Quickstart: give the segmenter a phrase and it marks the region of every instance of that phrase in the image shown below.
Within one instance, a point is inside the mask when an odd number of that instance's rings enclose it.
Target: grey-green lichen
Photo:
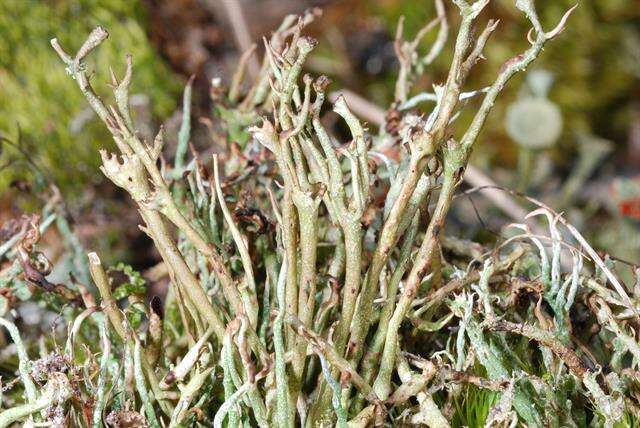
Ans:
[[[129,107],[131,86],[136,79],[135,62],[124,56],[125,71],[112,76],[115,104],[97,96],[100,84],[90,80],[87,60],[109,43],[107,29],[97,26],[83,43],[51,39],[53,49],[116,144],[101,153],[103,174],[128,194],[140,217],[140,227],[151,239],[162,261],[144,276],[122,264],[108,270],[97,253],[89,251],[86,261],[94,288],[77,280],[57,284],[50,281],[51,266],[41,250],[39,217],[28,217],[2,255],[16,261],[1,270],[2,322],[11,336],[12,346],[0,356],[0,363],[17,372],[0,403],[0,421],[102,426],[324,426],[349,427],[419,425],[442,428],[455,424],[471,426],[610,426],[640,416],[636,394],[638,290],[626,290],[609,258],[602,258],[564,217],[536,199],[525,198],[535,208],[523,222],[538,217],[549,226],[534,234],[526,223],[512,225],[515,232],[491,248],[466,243],[447,232],[446,221],[480,131],[510,78],[526,69],[565,28],[573,8],[552,24],[539,18],[533,1],[519,0],[515,5],[532,25],[523,51],[509,58],[481,90],[465,92],[467,81],[492,37],[500,35],[498,21],[480,22],[488,0],[457,0],[447,7],[461,17],[447,77],[429,94],[436,106],[420,115],[402,111],[398,135],[368,129],[341,96],[331,106],[344,125],[342,135],[322,120],[328,79],[303,74],[304,64],[317,42],[302,33],[318,12],[289,17],[265,42],[262,71],[245,92],[237,87],[246,62],[241,62],[230,93],[216,87],[215,137],[229,146],[227,151],[207,159],[194,152],[189,160],[183,150],[174,166],[162,160],[163,131],[152,142],[141,139]],[[43,357],[35,361],[36,343],[25,340],[13,321],[24,299],[61,311],[70,328],[64,350],[43,338],[37,345]],[[404,70],[398,79],[397,102],[411,101],[413,76],[432,61],[428,52],[423,60],[398,31]],[[469,126],[459,133],[449,127],[463,107],[473,111]],[[167,285],[164,303],[141,292],[154,281]],[[436,0],[438,15],[424,30],[449,28],[442,1]],[[180,145],[188,143],[189,126],[184,125]],[[382,149],[392,147],[400,160],[390,159]],[[460,102],[478,96],[476,105]]]

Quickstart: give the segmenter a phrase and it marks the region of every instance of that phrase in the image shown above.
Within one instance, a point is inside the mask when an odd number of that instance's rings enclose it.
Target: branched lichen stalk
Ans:
[[[504,63],[492,84],[477,91],[461,92],[499,22],[491,20],[476,32],[474,27],[490,0],[452,0],[461,20],[446,81],[410,99],[412,84],[443,49],[449,29],[443,0],[435,0],[436,17],[409,40],[403,40],[403,20],[399,23],[395,48],[401,67],[386,125],[376,136],[366,128],[341,95],[331,105],[350,136],[338,143],[322,117],[328,78],[303,75],[305,64],[317,42],[301,33],[318,13],[288,16],[265,44],[261,72],[244,93],[245,67],[255,48],[244,53],[228,91],[215,83],[210,96],[220,107],[210,130],[217,143],[233,140],[222,175],[215,154],[212,175],[197,156],[189,163],[191,80],[184,92],[182,124],[173,169],[163,161],[164,134],[161,129],[152,143],[140,137],[128,102],[133,76],[133,59],[127,55],[122,79],[110,72],[115,104],[106,103],[93,91],[84,59],[109,36],[98,26],[73,57],[54,38],[52,45],[92,108],[111,133],[120,153],[101,152],[103,173],[131,196],[142,219],[141,229],[151,238],[162,261],[153,282],[166,275],[170,286],[164,312],[154,299],[149,307],[139,293],[117,303],[110,279],[95,252],[89,254],[89,272],[100,294],[102,353],[97,381],[77,385],[96,394],[95,406],[84,422],[98,426],[107,411],[112,419],[125,400],[139,408],[131,414],[153,426],[179,426],[193,419],[236,428],[251,423],[261,426],[365,426],[409,423],[446,428],[454,417],[463,382],[503,393],[503,400],[492,409],[488,423],[520,421],[531,426],[573,424],[570,400],[584,395],[594,407],[594,416],[609,425],[621,417],[630,377],[616,372],[628,359],[633,369],[640,359],[629,318],[637,314],[635,305],[612,272],[565,219],[529,197],[551,220],[552,264],[541,241],[523,225],[524,233],[504,241],[493,253],[479,244],[470,249],[443,239],[446,217],[480,131],[508,79],[526,68],[540,53],[545,43],[562,32],[571,9],[554,29],[545,33],[531,0],[515,1],[531,24],[528,49]],[[0,420],[16,421],[42,409],[34,405],[46,394],[36,392],[25,349],[14,325],[9,330],[18,349],[20,379],[24,383],[27,405],[0,413]],[[575,342],[597,365],[604,352],[589,354],[589,346],[614,334],[611,371],[601,383],[570,345]],[[616,290],[584,273],[578,249],[562,241],[561,225],[573,234]],[[570,335],[573,312],[586,308],[597,314],[584,322],[604,329],[587,344]],[[75,364],[74,346],[81,343],[90,323],[82,323],[99,307],[86,298],[89,308],[75,315],[65,353]],[[534,364],[534,359],[521,355],[520,345],[532,340],[540,344],[546,377],[522,376],[515,371]],[[115,337],[124,343],[124,374],[112,380],[119,392],[111,406],[108,387]],[[482,98],[469,126],[456,139],[452,125],[470,97]],[[23,261],[35,256],[34,239],[27,234],[12,241],[21,244]],[[222,367],[223,404],[213,411],[206,403],[219,402],[214,367]],[[438,35],[427,54],[417,54],[422,38],[439,27]],[[563,273],[563,245],[574,254],[573,272]],[[48,395],[48,405],[60,410],[70,394]],[[409,112],[425,100],[436,102],[429,114]],[[518,296],[526,292],[551,304],[534,306]],[[224,193],[237,195],[236,212],[230,212]],[[538,247],[527,252],[513,241],[530,240]],[[524,336],[512,348],[505,332]],[[424,341],[408,353],[407,337]],[[267,214],[270,205],[277,222],[275,233]],[[486,372],[486,379],[473,373],[479,364]],[[500,258],[507,244],[512,252]],[[109,339],[107,325],[116,333]],[[557,408],[563,415],[550,415]]]

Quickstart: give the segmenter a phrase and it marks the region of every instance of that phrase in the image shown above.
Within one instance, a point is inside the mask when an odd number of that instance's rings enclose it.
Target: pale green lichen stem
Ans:
[[[152,428],[160,428],[160,425],[156,416],[152,401],[147,389],[146,382],[142,367],[142,356],[141,345],[138,339],[135,341],[133,358],[134,360],[134,368],[136,388],[144,407],[147,421]]]
[[[36,403],[37,397],[37,392],[35,384],[29,373],[29,357],[23,342],[19,331],[15,324],[9,321],[4,318],[0,317],[0,325],[6,328],[14,344],[15,344],[19,362],[18,365],[18,369],[22,383],[25,389],[25,393],[29,404],[33,404]]]
[[[99,325],[100,331],[102,355],[100,361],[100,371],[98,377],[95,405],[93,411],[93,416],[92,427],[97,428],[102,427],[102,414],[105,404],[105,400],[106,396],[105,392],[107,381],[107,376],[109,372],[108,366],[111,355],[111,343],[108,336],[107,319],[103,318],[102,322]]]

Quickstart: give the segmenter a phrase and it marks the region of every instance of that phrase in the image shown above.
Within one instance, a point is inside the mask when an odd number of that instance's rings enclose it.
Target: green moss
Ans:
[[[462,387],[462,392],[454,401],[455,410],[453,414],[451,423],[453,427],[461,427],[465,426],[471,428],[478,428],[483,427],[490,410],[492,406],[498,402],[500,395],[499,393],[485,389],[481,389],[473,385],[466,385]]]
[[[625,412],[621,421],[615,423],[614,427],[617,428],[636,428],[640,426],[640,422],[633,414],[629,412]]]
[[[165,118],[175,107],[175,100],[180,88],[175,79],[149,43],[144,27],[145,15],[140,1],[116,0],[112,1],[74,0],[41,1],[21,0],[9,0],[0,3],[0,91],[0,132],[12,139],[16,139],[18,125],[26,140],[31,142],[29,150],[31,156],[64,188],[77,188],[88,181],[103,180],[97,169],[98,161],[97,148],[112,140],[93,114],[82,114],[88,107],[73,81],[67,76],[49,42],[51,38],[58,37],[63,45],[75,50],[83,43],[82,36],[99,24],[109,29],[111,42],[89,59],[89,68],[96,71],[92,80],[99,91],[106,87],[104,83],[109,81],[109,64],[114,64],[118,75],[123,73],[125,51],[133,54],[136,77],[131,93],[142,93],[150,97],[152,110],[155,115]],[[2,170],[0,189],[13,180],[31,178],[27,169],[20,165]],[[81,122],[83,117],[87,118],[81,130],[72,131],[72,124]],[[5,149],[3,157],[16,156],[15,151]]]

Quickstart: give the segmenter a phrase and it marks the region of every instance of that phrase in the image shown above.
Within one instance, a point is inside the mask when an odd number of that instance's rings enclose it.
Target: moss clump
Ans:
[[[114,41],[92,58],[91,69],[97,71],[92,79],[102,87],[109,79],[109,65],[121,63],[125,52],[133,54],[138,77],[133,85],[132,92],[148,95],[153,114],[165,118],[175,107],[175,97],[179,88],[175,79],[149,43],[144,27],[145,13],[140,1],[119,0],[109,1],[77,0],[33,1],[10,0],[0,2],[0,56],[0,133],[16,141],[19,127],[24,141],[28,142],[29,155],[51,174],[63,189],[79,191],[79,187],[89,181],[102,180],[97,173],[97,161],[95,151],[99,145],[110,144],[108,133],[98,123],[72,81],[59,65],[59,60],[46,41],[56,36],[65,44],[76,44],[78,35],[85,34],[99,24],[109,27]],[[10,168],[4,170],[0,182],[0,188],[6,188],[11,181],[25,179],[26,168]],[[10,156],[15,160],[21,156],[7,147],[3,155],[3,164]]]

